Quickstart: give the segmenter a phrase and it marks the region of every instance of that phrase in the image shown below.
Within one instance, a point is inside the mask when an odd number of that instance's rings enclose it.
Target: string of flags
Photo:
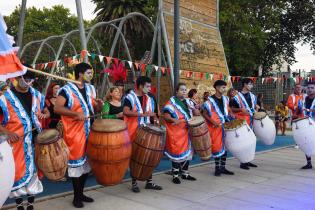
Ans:
[[[99,62],[104,62],[107,64],[113,63],[117,65],[123,61],[126,67],[133,68],[137,71],[146,72],[150,72],[153,70],[157,71],[160,67],[162,74],[170,74],[170,69],[167,67],[159,66],[152,64],[147,64],[114,58],[109,56],[99,55],[89,52],[83,49],[80,54],[69,57],[55,61],[51,61],[46,63],[41,63],[33,65],[32,67],[41,70],[49,69],[54,68],[61,68],[67,66],[71,66],[83,61],[83,58],[87,55],[93,62],[98,58]],[[301,76],[291,77],[275,77],[271,76],[263,77],[254,77],[234,76],[226,75],[222,73],[216,73],[200,72],[189,70],[180,70],[180,74],[181,78],[191,79],[198,80],[204,80],[215,81],[220,79],[225,81],[232,82],[232,83],[241,81],[244,78],[248,78],[252,79],[254,83],[259,83],[264,84],[269,83],[284,82],[288,81],[294,83],[299,83],[304,80],[305,81],[315,81],[315,76],[299,77]]]

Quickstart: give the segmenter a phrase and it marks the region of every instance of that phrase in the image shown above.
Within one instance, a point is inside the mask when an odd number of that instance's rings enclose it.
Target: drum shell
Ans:
[[[253,129],[255,134],[259,140],[261,140],[262,143],[266,145],[270,145],[274,144],[276,136],[276,130],[274,122],[268,117],[270,116],[267,116],[262,119],[258,120],[259,119],[253,119]]]
[[[202,124],[196,125],[189,125],[189,133],[192,144],[195,152],[200,156],[201,160],[206,161],[210,159],[212,154],[211,138],[210,135],[208,128],[205,122],[200,123]]]
[[[138,128],[135,140],[133,141],[132,148],[132,155],[130,165],[130,169],[131,177],[141,181],[144,181],[150,178],[154,170],[158,165],[163,155],[164,150],[165,146],[165,133],[157,133],[153,132],[148,129],[144,128]]]
[[[255,156],[256,142],[256,136],[247,124],[243,124],[241,127],[229,130],[225,129],[225,145],[228,150],[232,153],[234,157],[238,159],[241,163],[245,163],[249,162],[253,160]]]
[[[15,164],[12,150],[11,146],[6,142],[8,141],[3,141],[0,145],[0,187],[0,209],[8,197],[11,191],[12,187],[14,183],[15,173]]]
[[[98,183],[104,186],[110,186],[118,184],[122,181],[126,172],[128,168],[131,155],[131,142],[128,133],[127,129],[122,130],[118,131],[107,132],[95,131],[92,129],[90,133],[88,142],[87,149],[88,160],[94,174]]]
[[[314,137],[315,131],[315,122],[310,119],[306,118],[304,119],[292,122],[293,137],[296,143],[303,152],[308,156],[310,156],[315,155],[315,141]]]
[[[37,166],[44,174],[48,179],[55,181],[62,180],[60,179],[64,178],[67,170],[67,166],[69,159],[69,150],[65,143],[63,139],[59,137],[58,140],[48,144],[45,144],[35,143],[35,161],[37,165]]]

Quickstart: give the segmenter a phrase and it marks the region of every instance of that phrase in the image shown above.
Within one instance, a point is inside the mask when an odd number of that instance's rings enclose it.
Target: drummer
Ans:
[[[150,96],[148,95],[151,89],[151,78],[144,76],[140,76],[136,81],[136,89],[130,91],[130,93],[126,95],[123,105],[124,120],[127,125],[129,134],[131,141],[135,140],[137,128],[140,126],[148,124],[158,123],[157,113],[158,114],[157,104],[152,94]],[[148,179],[144,189],[162,190],[162,187],[152,182],[152,176]],[[132,178],[132,186],[131,190],[136,193],[140,193],[140,189],[137,184],[137,180],[134,178]]]
[[[302,102],[302,100],[299,101],[299,103],[298,107],[300,111],[297,114],[300,116],[308,117],[315,121],[315,99],[314,101],[315,95],[315,82],[309,82],[307,88],[307,95]],[[300,169],[312,169],[311,157],[310,156],[306,156],[307,164]]]
[[[257,98],[251,91],[253,87],[253,80],[249,78],[244,78],[242,81],[242,90],[238,92],[238,94],[231,100],[229,104],[231,108],[231,109],[235,114],[237,119],[244,119],[251,128],[252,126],[254,113],[260,108],[257,104]],[[240,168],[247,170],[251,169],[248,167],[256,167],[258,166],[254,164],[249,162],[247,163],[242,163],[240,164]]]
[[[40,193],[44,190],[42,184],[38,177],[36,166],[34,159],[34,146],[33,142],[35,138],[36,133],[41,132],[42,128],[39,120],[45,118],[49,117],[48,109],[42,110],[44,104],[40,104],[42,96],[40,92],[33,88],[31,86],[35,78],[35,74],[31,72],[27,71],[25,75],[15,78],[13,83],[14,87],[6,91],[0,99],[0,119],[2,119],[0,127],[0,132],[6,134],[13,149],[13,154],[15,162],[15,180],[10,197],[15,198],[17,210],[23,210],[23,196],[27,196],[27,209],[32,210],[36,194]],[[37,132],[32,132],[35,128]]]
[[[74,67],[75,79],[79,81],[81,84],[68,83],[60,89],[59,94],[56,100],[54,109],[55,113],[60,114],[63,125],[64,133],[64,139],[70,151],[70,155],[68,165],[68,174],[72,179],[74,195],[73,204],[75,208],[81,208],[84,206],[83,202],[94,202],[92,198],[88,197],[83,194],[84,186],[91,169],[87,161],[86,150],[86,145],[88,138],[91,123],[88,117],[94,114],[94,112],[100,111],[102,106],[102,101],[99,99],[95,99],[95,93],[92,86],[88,83],[92,80],[93,76],[92,67],[86,63],[79,63]]]
[[[296,84],[294,87],[294,92],[289,96],[287,101],[287,105],[291,112],[292,116],[292,120],[303,117],[303,113],[302,112],[299,113],[299,111],[299,110],[298,106],[300,102],[304,101],[304,100],[306,96],[307,95],[302,93],[303,88],[302,88],[301,84]],[[298,113],[300,115],[297,114]]]
[[[212,150],[213,156],[215,160],[215,171],[214,176],[221,176],[221,174],[234,175],[234,173],[225,168],[226,162],[227,152],[225,149],[223,138],[224,130],[224,123],[230,119],[229,116],[234,117],[234,116],[230,109],[228,105],[229,101],[228,97],[224,96],[227,90],[227,83],[222,80],[217,80],[213,86],[216,91],[214,95],[208,97],[208,99],[203,105],[203,115],[206,120],[210,134],[212,142]]]
[[[166,129],[166,145],[165,154],[169,157],[172,162],[172,167],[173,183],[180,185],[181,181],[179,177],[181,171],[181,178],[186,180],[195,181],[196,179],[189,174],[188,170],[189,164],[189,160],[191,160],[193,153],[189,136],[187,122],[191,119],[193,115],[200,115],[199,111],[191,104],[187,98],[187,88],[185,83],[179,83],[176,88],[176,96],[171,97],[162,110],[164,114],[165,123]]]

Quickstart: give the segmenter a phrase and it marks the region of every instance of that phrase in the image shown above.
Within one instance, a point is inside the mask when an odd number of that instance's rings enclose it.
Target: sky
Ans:
[[[290,69],[294,70],[300,69],[308,71],[315,68],[315,56],[310,49],[310,45],[295,44],[298,49],[295,55],[297,62]],[[35,6],[37,8],[41,8],[45,7],[49,8],[54,5],[61,4],[65,7],[70,9],[71,13],[76,14],[76,7],[75,0],[27,0],[27,7]],[[21,4],[22,0],[0,0],[0,13],[3,15],[7,15],[11,14],[15,7]],[[89,20],[93,19],[95,16],[93,13],[95,6],[90,0],[81,0],[83,16],[84,19]]]

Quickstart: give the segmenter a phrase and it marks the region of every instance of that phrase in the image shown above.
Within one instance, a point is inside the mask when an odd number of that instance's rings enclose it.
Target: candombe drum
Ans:
[[[310,156],[315,155],[315,141],[314,137],[315,133],[315,122],[310,118],[298,118],[300,119],[293,120],[292,123],[293,137],[296,143],[303,152],[308,156]]]
[[[211,140],[208,128],[203,117],[199,116],[197,116],[192,118],[192,119],[188,121],[189,130],[189,134],[190,134],[192,144],[195,152],[200,156],[201,160],[205,161],[210,159],[211,157],[212,152],[211,147]]]
[[[266,145],[270,145],[274,144],[276,136],[276,130],[275,125],[273,122],[265,112],[256,112],[253,117],[253,130],[258,139],[262,141],[262,143]]]
[[[165,146],[165,130],[157,126],[151,125],[148,125],[138,128],[135,140],[133,141],[132,148],[132,155],[131,159],[130,166],[131,177],[141,181],[144,181],[150,178],[154,170],[159,163],[161,158],[162,158]]]
[[[11,191],[12,187],[14,183],[15,173],[15,166],[14,159],[11,146],[8,144],[7,140],[7,136],[3,134],[0,134],[0,209],[8,197]]]
[[[245,120],[237,119],[230,122],[228,122],[224,124],[225,134],[225,145],[226,147],[233,155],[235,157],[242,163],[244,163],[249,162],[253,160],[255,155],[256,141],[256,137],[252,130],[251,129],[247,124]]]
[[[120,120],[112,119],[97,119],[93,123],[89,137],[87,149],[88,160],[94,174],[98,183],[104,186],[110,186],[118,184],[122,181],[127,170],[129,165],[131,154],[131,142],[128,135],[127,126],[124,121]]]
[[[58,130],[54,129],[47,129],[37,135],[35,142],[35,161],[38,167],[44,174],[47,178],[51,180],[56,181],[63,179],[65,175],[69,158],[69,150],[64,141],[60,136]]]

